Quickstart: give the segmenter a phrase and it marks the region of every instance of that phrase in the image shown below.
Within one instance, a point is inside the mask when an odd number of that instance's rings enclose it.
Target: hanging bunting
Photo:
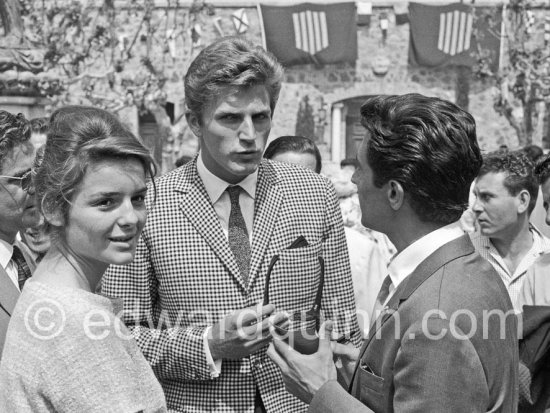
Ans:
[[[247,32],[249,25],[248,17],[244,8],[241,8],[233,13],[231,18],[237,34],[242,34],[246,32]]]
[[[322,4],[305,3],[289,6],[273,6],[262,4],[257,5],[262,27],[262,35],[265,48],[270,51],[286,66],[292,65],[313,63],[319,65],[330,63],[348,62],[354,65],[357,58],[357,31],[356,27],[357,11],[355,3],[347,2],[348,3]]]
[[[408,23],[409,23],[409,18],[408,3],[398,3],[400,4],[396,4],[393,6],[395,17],[395,24],[398,25],[402,25]]]
[[[409,6],[410,31],[409,44],[409,63],[413,66],[436,67],[452,65],[472,67],[477,61],[477,54],[480,50],[490,59],[493,70],[498,70],[501,36],[502,9],[500,6],[495,13],[478,16],[476,9],[466,4],[458,3],[439,6],[435,6],[411,2]]]
[[[357,26],[365,26],[370,27],[371,22],[372,10],[372,1],[357,1]]]
[[[213,18],[213,24],[216,30],[220,37],[224,37],[225,35],[225,34],[221,26],[221,17],[218,16]]]

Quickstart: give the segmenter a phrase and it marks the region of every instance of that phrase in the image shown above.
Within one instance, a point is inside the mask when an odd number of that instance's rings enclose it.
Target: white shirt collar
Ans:
[[[2,268],[6,269],[11,259],[13,252],[13,245],[1,239],[0,240],[0,264]]]
[[[203,161],[201,152],[199,152],[197,163],[197,172],[203,183],[213,205],[218,201],[226,189],[229,183],[221,179],[208,170]],[[255,195],[258,176],[258,168],[254,172],[246,177],[237,184],[253,199],[255,199]]]
[[[419,264],[427,258],[434,252],[446,243],[458,238],[464,234],[459,222],[454,222],[429,233],[414,242],[402,251],[393,259],[388,267],[388,270],[394,289],[409,275],[417,268]]]

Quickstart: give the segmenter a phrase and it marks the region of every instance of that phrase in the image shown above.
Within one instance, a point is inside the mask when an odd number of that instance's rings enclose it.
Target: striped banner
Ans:
[[[306,11],[292,14],[296,48],[303,51],[314,55],[324,49],[328,48],[329,44],[327,25],[326,16],[325,12],[321,12],[308,10]]]
[[[409,63],[413,66],[433,67],[450,66],[462,66],[471,67],[477,64],[480,58],[490,65],[491,69],[497,71],[499,66],[502,31],[502,7],[493,8],[475,7],[461,3],[454,3],[446,5],[430,5],[413,2],[409,2],[410,35],[409,40]]]
[[[438,42],[438,49],[449,55],[453,56],[457,54],[470,49],[470,43],[472,32],[473,18],[471,13],[456,10],[440,14],[440,20]]]
[[[346,62],[354,65],[357,58],[357,11],[355,2],[322,4],[312,3],[302,3],[285,6],[275,6],[259,3],[258,8],[264,47],[275,55],[283,65],[287,66],[303,64],[311,64],[320,65]]]

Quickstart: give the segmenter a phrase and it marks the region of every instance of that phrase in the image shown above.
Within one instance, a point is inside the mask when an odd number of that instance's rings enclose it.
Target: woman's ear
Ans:
[[[388,182],[388,188],[387,195],[389,203],[391,208],[396,211],[400,209],[404,202],[405,197],[404,190],[401,184],[393,179]]]

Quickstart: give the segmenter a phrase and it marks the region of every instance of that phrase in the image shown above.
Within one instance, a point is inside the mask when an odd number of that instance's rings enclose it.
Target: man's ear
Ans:
[[[202,136],[201,120],[199,116],[196,114],[192,112],[189,111],[185,114],[187,122],[193,134],[199,138],[203,137]]]
[[[531,198],[530,193],[525,189],[520,191],[520,192],[517,196],[517,198],[519,202],[518,209],[518,213],[522,214],[523,213],[527,211],[528,211],[529,205]]]
[[[390,207],[395,211],[399,210],[403,205],[405,198],[405,193],[403,188],[401,184],[395,180],[391,180],[387,183],[388,187],[387,195]]]

